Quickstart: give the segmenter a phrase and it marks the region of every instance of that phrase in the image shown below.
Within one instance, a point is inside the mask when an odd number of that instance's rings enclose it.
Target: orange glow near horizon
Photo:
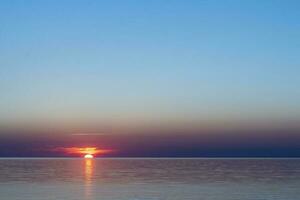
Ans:
[[[58,148],[54,149],[57,151],[61,151],[67,154],[78,155],[80,155],[84,157],[85,158],[92,158],[96,156],[97,155],[103,155],[112,151],[113,150],[105,149],[100,149],[96,147],[69,147],[65,148],[63,147],[62,148]]]

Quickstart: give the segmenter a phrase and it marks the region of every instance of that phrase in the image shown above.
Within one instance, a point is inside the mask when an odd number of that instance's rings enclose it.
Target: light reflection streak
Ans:
[[[88,200],[92,200],[93,198],[93,177],[92,179],[94,167],[94,163],[93,159],[84,159],[85,169],[84,168],[85,176],[85,199]]]

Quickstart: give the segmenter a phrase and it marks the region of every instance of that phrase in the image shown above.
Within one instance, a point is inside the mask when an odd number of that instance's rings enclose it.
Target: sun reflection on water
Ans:
[[[93,159],[84,159],[85,171],[85,198],[86,200],[90,200],[93,199],[93,179],[92,179],[94,167],[94,163]]]

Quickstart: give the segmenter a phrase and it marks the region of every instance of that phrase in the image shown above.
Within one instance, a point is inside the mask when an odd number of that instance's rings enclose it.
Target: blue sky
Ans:
[[[138,126],[178,124],[204,124],[215,123],[221,126],[225,123],[238,124],[242,121],[251,122],[298,122],[300,118],[300,97],[299,58],[300,46],[299,1],[171,1],[92,1],[65,1],[30,1],[5,0],[0,2],[0,119],[3,125],[30,124],[42,123],[71,126],[75,124],[109,124],[115,126]]]

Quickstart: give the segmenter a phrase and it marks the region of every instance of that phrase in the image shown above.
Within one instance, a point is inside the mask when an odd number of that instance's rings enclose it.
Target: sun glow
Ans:
[[[91,154],[87,154],[83,157],[89,159],[93,158],[95,157]]]
[[[86,158],[93,158],[97,155],[98,156],[104,155],[108,153],[112,152],[112,150],[106,149],[102,149],[95,147],[70,147],[64,148],[66,147],[55,148],[56,151],[60,151],[66,154],[74,155],[79,156]]]

